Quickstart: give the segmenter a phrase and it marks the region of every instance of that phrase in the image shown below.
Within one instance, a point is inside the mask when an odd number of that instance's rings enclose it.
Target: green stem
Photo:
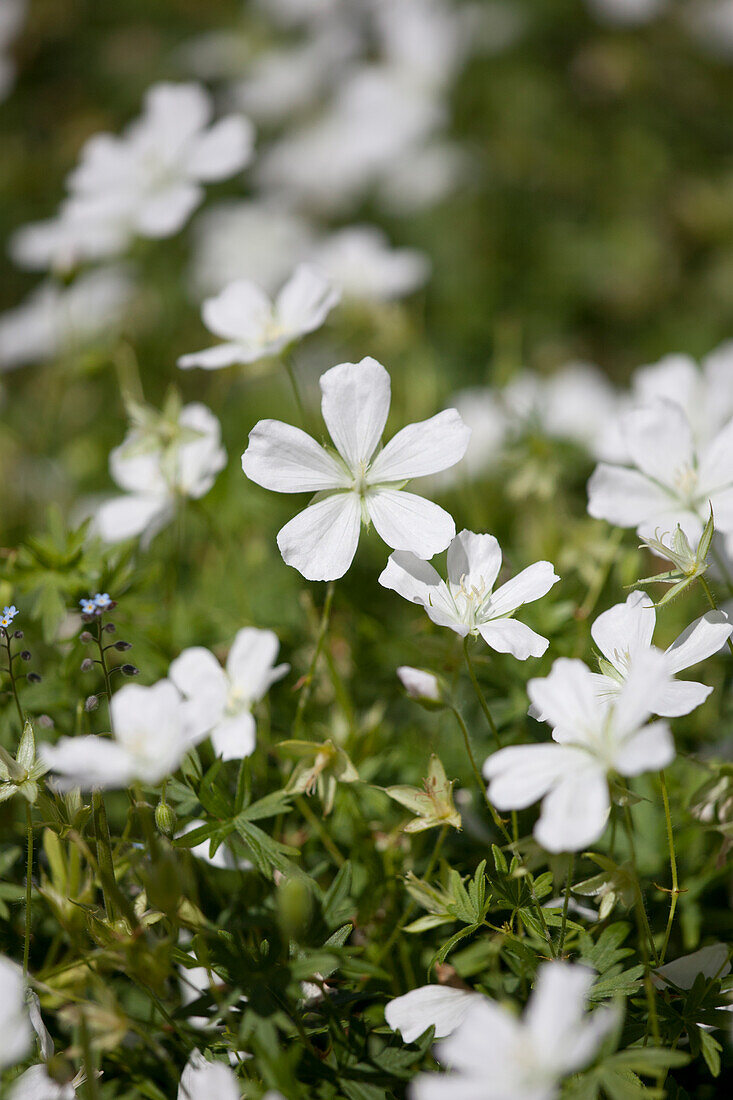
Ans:
[[[648,961],[650,952],[646,949],[647,941],[651,951],[651,956],[654,962],[655,966],[660,965],[652,933],[647,916],[639,877],[633,829],[633,822],[628,800],[624,804],[624,818],[627,836],[630,848],[632,868],[634,875],[635,890],[637,895],[637,912],[645,933],[642,939],[645,946],[645,953]]]
[[[651,977],[649,946],[651,947],[655,962],[657,964],[656,950],[646,914],[637,867],[632,818],[628,802],[624,802],[624,818],[630,850],[637,899],[635,907],[639,944],[644,964],[644,984],[650,1023],[654,1040],[657,1045],[660,1040],[659,1025],[656,1004],[656,996]]]
[[[673,924],[679,894],[677,865],[669,800],[665,775],[663,770],[659,773],[662,794],[670,859],[671,879],[671,897],[669,914],[664,939],[659,958],[661,966],[665,957]]]
[[[338,866],[341,867],[345,864],[345,858],[339,850],[328,834],[321,821],[308,804],[307,799],[302,796],[298,796],[295,801],[298,809],[316,832],[321,840],[324,846],[329,852]]]
[[[562,956],[565,942],[567,919],[570,895],[575,862],[575,853],[571,853],[569,859],[563,907],[562,912],[562,919],[559,944],[558,947],[558,956]]]
[[[321,618],[313,654],[308,671],[305,676],[299,697],[293,727],[293,736],[297,737],[302,724],[305,709],[309,700],[317,664],[324,642],[328,628],[335,588],[334,582],[330,581],[328,585]]]
[[[31,804],[26,801],[27,860],[26,869],[25,914],[25,929],[23,963],[24,976],[28,975],[31,932],[32,902],[32,875],[34,842]]]
[[[698,579],[713,610],[718,610],[717,604],[714,597],[711,589],[706,579],[703,575],[699,575]],[[729,636],[727,642],[728,648],[733,656],[733,642]]]
[[[99,873],[106,913],[109,920],[115,920],[118,914],[114,899],[118,890],[115,877],[109,830],[104,804],[100,791],[94,791],[92,795],[92,814]]]
[[[478,680],[470,654],[470,636],[466,635],[463,640],[463,644],[464,654],[470,678],[476,695],[493,736],[495,738],[498,748],[501,748],[501,739],[495,722],[489,708]]]
[[[379,965],[384,956],[388,954],[397,938],[404,928],[416,907],[416,903],[411,899],[402,917],[393,930],[385,945],[381,949],[375,961],[375,965]],[[443,844],[448,831],[448,825],[443,825],[435,843],[428,866],[422,877],[424,881],[428,882],[433,873],[438,861]]]
[[[301,420],[301,425],[304,429],[307,424],[307,416],[291,355],[287,354],[283,357],[283,363],[291,385],[299,415]]]
[[[10,680],[12,692],[19,718],[21,731],[23,731],[25,724],[25,716],[20,701],[15,677],[13,669],[13,658],[11,652],[11,637],[7,630],[5,630],[5,642],[7,651],[8,665],[8,672]]]
[[[110,725],[110,732],[114,735],[112,712],[111,707],[112,691],[111,678],[106,659],[106,651],[103,643],[101,616],[97,625],[97,632],[96,639],[99,655],[99,661],[102,671],[104,679]]]

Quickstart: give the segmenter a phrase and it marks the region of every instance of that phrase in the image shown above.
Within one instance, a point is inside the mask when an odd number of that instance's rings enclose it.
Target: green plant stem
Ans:
[[[82,1050],[83,1064],[86,1075],[85,1092],[88,1100],[98,1100],[98,1088],[96,1071],[85,1011],[81,1010],[79,1027],[80,1033],[80,1043]]]
[[[310,697],[314,677],[319,656],[323,647],[329,624],[331,611],[335,588],[334,582],[330,581],[328,585],[319,627],[313,654],[308,671],[305,676],[298,700],[293,727],[293,736],[297,737],[302,724],[304,712]]]
[[[717,611],[718,607],[709,584],[704,576],[700,575],[698,578],[700,584],[703,589],[712,609]],[[729,636],[727,642],[728,648],[733,656],[733,642]]]
[[[11,685],[11,689],[15,703],[20,723],[21,734],[25,724],[25,716],[20,701],[15,677],[13,669],[13,657],[11,651],[11,637],[7,630],[5,630],[5,643],[7,652],[8,666],[8,673]]]
[[[393,930],[385,945],[381,949],[375,961],[375,965],[379,965],[384,956],[388,954],[397,938],[404,928],[416,907],[415,901],[411,899],[400,920]],[[443,825],[436,840],[428,866],[422,877],[424,881],[428,881],[435,870],[448,829],[448,825]]]
[[[663,769],[659,774],[660,778],[661,790],[664,809],[670,860],[671,880],[671,896],[670,907],[664,939],[659,957],[660,966],[664,961],[672,928],[679,894],[677,866],[672,823],[666,778]]]
[[[26,801],[27,860],[26,867],[25,914],[25,927],[23,963],[24,976],[28,975],[31,931],[32,905],[32,876],[34,843],[33,834],[32,811],[31,804]]]
[[[631,859],[637,898],[635,907],[639,944],[644,964],[644,984],[650,1023],[654,1040],[658,1045],[660,1037],[654,986],[651,980],[650,947],[656,964],[658,964],[654,942],[645,909],[638,872],[633,831],[633,823],[628,802],[624,802],[624,820],[631,853]]]
[[[92,795],[92,815],[94,832],[96,844],[97,861],[104,903],[107,916],[110,921],[115,920],[118,915],[114,897],[117,891],[110,837],[105,808],[100,791],[94,791]]]
[[[571,853],[569,858],[564,899],[562,913],[562,920],[558,950],[558,956],[562,956],[565,941],[568,909],[575,863],[575,853]]]
[[[345,864],[345,858],[339,850],[328,834],[322,822],[309,806],[306,798],[302,796],[298,796],[295,801],[296,806],[318,835],[324,846],[331,855],[338,866],[341,867]]]
[[[305,407],[300,390],[294,365],[290,354],[286,354],[283,358],[283,364],[289,379],[301,421],[301,425],[304,429],[307,424],[307,417]]]
[[[105,684],[105,691],[107,699],[108,711],[110,726],[110,731],[114,736],[113,720],[111,707],[112,689],[110,672],[106,660],[106,651],[103,644],[102,623],[100,616],[97,626],[97,632],[96,639],[99,655],[99,663],[101,667]]]
[[[465,659],[471,681],[476,695],[493,736],[495,738],[498,748],[501,748],[501,739],[496,725],[478,680],[470,654],[470,636],[468,635],[463,638],[463,647]]]
[[[645,908],[638,870],[631,812],[628,802],[624,802],[624,819],[631,855],[631,860],[637,897],[637,906],[642,924],[645,931],[644,942],[651,950],[651,956],[656,967],[659,962],[657,953]],[[649,958],[649,951],[646,949],[646,957]]]

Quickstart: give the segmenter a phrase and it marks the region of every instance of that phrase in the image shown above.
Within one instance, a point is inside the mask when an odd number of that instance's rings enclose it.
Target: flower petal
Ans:
[[[599,839],[605,828],[610,808],[610,801],[607,781],[603,768],[579,751],[576,767],[567,770],[560,782],[556,784],[543,801],[540,817],[534,829],[534,836],[545,850],[555,853],[582,850]]]
[[[623,776],[636,776],[648,771],[658,771],[670,764],[675,757],[675,746],[669,726],[666,722],[658,721],[645,726],[637,733],[628,738],[615,755],[614,764],[617,771]]]
[[[449,581],[455,585],[460,585],[464,576],[468,588],[475,586],[488,593],[492,589],[501,566],[502,553],[498,542],[494,536],[489,534],[479,534],[463,529],[450,544],[447,554],[447,569]]]
[[[622,431],[632,462],[643,473],[663,485],[672,486],[679,468],[692,467],[694,460],[694,446],[689,421],[680,406],[673,402],[659,399],[651,403],[632,410],[624,415],[621,423]]]
[[[667,514],[673,503],[671,496],[658,485],[639,471],[601,463],[596,468],[588,483],[588,513],[593,517],[624,527],[635,527],[644,522],[654,522],[655,518]]]
[[[437,505],[415,494],[391,489],[377,489],[369,492],[366,498],[366,504],[370,518],[382,539],[393,549],[410,551],[420,558],[428,559],[446,548],[455,534],[455,525],[451,516]]]
[[[583,662],[575,659],[559,658],[554,663],[548,677],[529,680],[528,693],[532,703],[553,728],[553,737],[560,742],[570,741],[581,743],[591,741],[603,720],[603,708],[597,697],[594,676]]]
[[[525,809],[543,797],[560,778],[583,757],[577,749],[550,744],[513,746],[499,750],[488,758],[483,765],[483,776],[490,781],[488,793],[491,800],[497,808],[502,810]]]
[[[215,754],[225,760],[239,759],[251,755],[256,746],[256,726],[254,718],[251,713],[244,711],[237,715],[222,719],[214,728],[211,733],[211,739]]]
[[[102,504],[98,509],[94,518],[94,527],[104,541],[111,543],[137,537],[155,527],[156,532],[167,520],[169,513],[169,499],[156,494],[130,493],[112,499]],[[159,520],[160,526],[155,522]]]
[[[385,1018],[389,1027],[400,1032],[405,1043],[412,1043],[430,1027],[435,1027],[435,1039],[447,1037],[460,1026],[469,1010],[483,996],[474,992],[441,985],[427,985],[415,989],[402,996],[393,999],[385,1006]]]
[[[688,681],[672,680],[652,697],[649,701],[651,712],[662,717],[679,717],[690,713],[704,702],[712,692],[713,688],[694,681]]]
[[[547,651],[549,640],[538,634],[526,625],[511,618],[490,620],[478,627],[482,639],[495,651],[503,653],[509,653],[519,660],[525,660],[531,657],[540,657]]]
[[[368,356],[357,363],[342,363],[325,372],[320,379],[322,395],[322,414],[333,443],[352,471],[359,472],[360,465],[368,463],[384,431],[391,400],[391,387],[389,374],[382,365]]]
[[[489,606],[489,613],[492,618],[508,614],[527,603],[533,602],[546,594],[560,579],[551,563],[546,561],[539,561],[526,568],[499,588],[492,594]]]
[[[278,535],[277,542],[284,561],[296,569],[308,580],[336,580],[345,574],[352,562],[358,545],[361,517],[359,497],[354,493],[348,492],[335,494],[308,507],[282,528]]]
[[[457,615],[455,607],[447,597],[445,584],[432,565],[412,553],[404,551],[397,551],[390,555],[386,566],[378,580],[381,585],[396,592],[404,598],[425,608],[430,618],[438,625],[446,626],[452,629],[461,628],[462,634],[467,632]]]
[[[230,115],[221,119],[195,139],[187,156],[186,163],[188,171],[193,178],[202,182],[212,182],[225,179],[244,168],[251,159],[253,151],[255,134],[254,125],[243,115]]]
[[[226,675],[213,653],[204,647],[196,646],[184,650],[171,664],[169,668],[168,677],[184,697],[200,701],[209,708],[211,717],[209,729],[216,722],[225,704],[228,690]]]
[[[471,430],[463,421],[457,410],[447,409],[427,420],[407,426],[397,433],[376,457],[369,470],[369,483],[373,485],[400,481],[437,473],[453,466],[462,459],[468,446]]]
[[[195,184],[180,183],[166,188],[147,198],[137,210],[136,225],[138,232],[143,236],[155,239],[165,238],[178,232],[205,196],[201,187]]]
[[[633,660],[637,655],[648,650],[651,645],[656,622],[656,611],[653,603],[645,592],[637,591],[631,593],[625,602],[614,606],[596,618],[591,628],[591,636],[605,658],[615,667],[619,667],[626,655]]]
[[[255,361],[263,354],[258,350],[251,350],[240,344],[230,342],[221,344],[196,352],[181,356],[177,361],[177,366],[182,369],[188,369],[196,367],[208,370],[215,370],[237,364],[244,364]]]
[[[227,672],[232,683],[244,697],[251,702],[259,701],[275,681],[285,675],[289,669],[287,663],[274,667],[280,645],[278,637],[273,631],[249,627],[238,630],[227,659]]]
[[[62,789],[67,790],[78,787],[84,790],[114,788],[121,789],[127,787],[136,776],[133,759],[122,746],[111,740],[95,735],[69,738],[64,737],[55,745],[44,744],[40,746],[40,757],[57,778],[57,785]]]
[[[723,647],[733,631],[733,626],[725,613],[720,611],[709,611],[685,629],[666,651],[667,665],[670,672],[676,673],[692,666],[706,659]]]
[[[346,472],[328,451],[300,429],[276,420],[263,420],[258,422],[249,434],[249,444],[242,458],[242,468],[248,478],[267,489],[287,493],[320,491],[345,487],[350,483]]]
[[[276,305],[277,316],[281,326],[288,334],[297,335],[313,332],[322,325],[328,314],[340,299],[340,293],[320,271],[308,264],[300,264],[278,295]]]
[[[250,280],[238,279],[230,283],[216,296],[205,300],[202,307],[202,316],[207,328],[214,334],[224,339],[239,342],[259,343],[263,330],[271,323],[273,312],[272,304],[266,293]]]
[[[730,486],[733,481],[733,418],[714,437],[707,448],[701,453],[698,472],[701,491],[707,494]]]

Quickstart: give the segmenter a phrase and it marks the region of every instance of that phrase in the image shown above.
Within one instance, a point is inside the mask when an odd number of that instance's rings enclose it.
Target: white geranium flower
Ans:
[[[733,343],[722,345],[705,358],[699,366],[689,355],[667,355],[657,363],[639,368],[634,374],[632,381],[632,392],[637,404],[647,404],[659,399],[670,401],[680,406],[688,418],[696,446],[707,444],[733,416]]]
[[[133,292],[132,283],[127,272],[119,268],[104,268],[82,275],[67,288],[52,282],[44,283],[29,295],[22,304],[0,315],[0,371],[5,371],[83,349],[98,340],[107,339],[119,329]]]
[[[51,270],[62,274],[73,270],[83,263],[117,256],[127,248],[132,233],[127,213],[103,194],[98,196],[71,197],[64,200],[54,217],[23,225],[12,234],[9,243],[9,254],[20,268],[37,271]]]
[[[57,778],[57,785],[62,789],[122,789],[137,781],[155,785],[176,771],[186,753],[207,734],[199,709],[183,701],[175,685],[170,680],[163,680],[149,687],[129,683],[113,694],[110,705],[113,736],[109,738],[93,735],[61,738],[57,745],[43,745],[41,749],[42,759]]]
[[[331,309],[339,302],[340,294],[320,271],[307,264],[300,264],[273,301],[256,283],[238,280],[228,285],[217,297],[205,300],[202,310],[203,319],[208,329],[226,342],[196,353],[179,357],[178,366],[182,368],[200,367],[211,370],[238,364],[247,364],[276,355],[303,336],[314,331],[322,325]]]
[[[251,480],[273,491],[325,493],[281,529],[277,542],[284,560],[310,580],[331,580],[345,575],[355,555],[362,523],[372,523],[386,544],[428,558],[446,547],[455,533],[454,520],[440,507],[402,488],[407,480],[440,471],[459,461],[465,452],[470,433],[455,410],[447,410],[423,422],[404,427],[384,448],[378,449],[390,406],[390,377],[383,366],[369,357],[359,363],[338,364],[321,376],[322,413],[335,449],[323,447],[300,429],[274,420],[260,421],[249,434],[249,445],[242,458],[243,471]]]
[[[74,1100],[77,1096],[77,1089],[86,1079],[84,1074],[80,1072],[69,1082],[60,1084],[50,1077],[45,1064],[38,1064],[31,1067],[19,1076],[13,1083],[8,1093],[8,1100]]]
[[[653,603],[644,591],[631,592],[625,603],[616,605],[598,617],[591,628],[592,638],[602,654],[601,673],[596,678],[597,691],[604,698],[613,698],[618,695],[636,661],[651,649],[656,620],[656,611]],[[719,611],[711,611],[696,620],[669,646],[664,655],[670,680],[661,685],[658,695],[648,697],[649,712],[665,717],[675,717],[687,714],[703,703],[713,689],[701,683],[674,679],[675,674],[706,659],[721,648],[733,631],[727,615]]]
[[[535,709],[552,727],[553,743],[509,747],[498,751],[484,763],[484,776],[490,781],[489,797],[498,810],[524,809],[542,798],[542,810],[533,835],[548,852],[578,851],[595,842],[603,834],[610,808],[608,774],[615,772],[627,777],[666,767],[675,756],[674,743],[667,722],[657,721],[645,725],[652,712],[653,701],[664,691],[670,677],[665,656],[652,648],[635,659],[624,684],[611,703],[598,697],[596,677],[581,661],[562,658],[556,661],[548,678],[531,680],[527,688]]]
[[[111,452],[109,461],[111,477],[126,494],[108,500],[97,509],[94,519],[95,528],[106,542],[115,542],[140,536],[148,543],[172,518],[179,498],[200,499],[211,489],[217,475],[226,463],[226,453],[221,443],[221,428],[218,420],[207,407],[197,402],[183,407],[178,418],[178,431],[168,440],[152,438],[148,440],[143,429],[136,427],[131,430],[122,444]]]
[[[605,519],[618,526],[635,528],[642,537],[654,535],[655,530],[671,531],[679,524],[693,545],[699,539],[712,506],[717,530],[726,533],[733,532],[733,418],[708,442],[696,447],[689,421],[679,405],[664,399],[631,410],[621,417],[620,427],[629,457],[628,466],[599,463],[588,484],[588,511],[593,518]]]
[[[235,1075],[229,1067],[220,1062],[208,1062],[197,1049],[191,1055],[181,1077],[176,1100],[240,1100],[240,1089]]]
[[[449,1038],[440,1043],[435,1050],[436,1057],[453,1071],[446,1074],[419,1074],[408,1093],[415,1100],[556,1100],[564,1077],[586,1067],[617,1020],[617,1011],[610,1007],[601,1008],[589,1015],[585,1011],[586,1000],[594,979],[593,971],[581,966],[553,960],[540,966],[532,995],[522,1017],[518,1017],[509,1009],[487,998],[476,998],[463,1021]]]
[[[282,678],[289,670],[289,664],[275,665],[279,648],[278,638],[272,631],[244,627],[237,634],[231,647],[224,670],[210,651],[202,647],[192,647],[183,651],[171,664],[168,675],[184,697],[199,709],[217,754],[226,760],[248,756],[254,751],[256,730],[252,709],[265,695],[273,683]]]
[[[323,241],[312,253],[312,260],[342,292],[345,299],[380,302],[396,300],[412,293],[426,282],[430,271],[430,262],[424,254],[414,249],[391,249],[383,230],[370,226],[354,226],[337,231]]]
[[[194,248],[191,280],[197,296],[217,293],[239,278],[254,281],[269,293],[274,292],[290,274],[294,265],[307,259],[313,247],[315,236],[313,229],[303,217],[290,209],[271,202],[234,200],[213,206],[202,213],[195,221],[193,227]]]
[[[509,421],[495,390],[485,386],[477,386],[458,391],[449,401],[450,406],[455,407],[472,433],[464,460],[459,466],[438,475],[432,480],[432,484],[445,489],[460,483],[463,479],[474,480],[488,474],[492,463],[500,454],[509,433]]]
[[[413,699],[420,701],[426,701],[430,703],[441,703],[442,693],[439,681],[435,675],[425,670],[407,666],[399,666],[396,670],[398,677],[408,696]]]
[[[682,12],[689,29],[710,53],[728,62],[733,58],[733,0],[700,0],[700,2],[686,5]]]
[[[160,238],[176,233],[203,199],[203,184],[228,178],[245,167],[251,158],[254,138],[252,125],[243,116],[231,115],[211,125],[212,105],[208,92],[199,84],[158,83],[147,91],[142,115],[129,125],[121,136],[103,133],[89,139],[82,150],[79,166],[69,175],[68,184],[71,194],[84,199],[103,196],[110,209],[116,208],[127,218],[132,232],[145,237]]]
[[[480,993],[434,984],[420,987],[390,1001],[385,1008],[385,1019],[391,1029],[400,1032],[405,1043],[413,1043],[431,1026],[435,1028],[435,1038],[439,1039],[450,1035],[462,1024],[470,1010],[477,1002],[486,1000]]]
[[[463,530],[455,537],[448,548],[447,563],[448,580],[444,581],[431,565],[407,551],[393,553],[378,581],[381,585],[422,606],[435,624],[453,629],[459,636],[480,635],[489,646],[499,652],[509,653],[521,660],[542,655],[548,647],[549,641],[512,617],[519,608],[544,596],[559,579],[551,563],[544,561],[534,563],[494,591],[494,587],[502,562],[501,550],[495,536]]]
[[[7,957],[0,955],[0,1032],[2,1039],[0,1046],[0,1070],[13,1065],[23,1059],[30,1050],[32,1031],[25,998],[25,982],[21,968]]]

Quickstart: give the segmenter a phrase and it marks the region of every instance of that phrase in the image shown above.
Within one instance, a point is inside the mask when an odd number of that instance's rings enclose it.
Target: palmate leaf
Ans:
[[[295,866],[288,857],[299,855],[298,850],[271,837],[261,829],[240,816],[235,820],[234,825],[239,835],[248,847],[255,865],[260,872],[268,878],[272,879],[276,870],[283,874],[298,873]]]

